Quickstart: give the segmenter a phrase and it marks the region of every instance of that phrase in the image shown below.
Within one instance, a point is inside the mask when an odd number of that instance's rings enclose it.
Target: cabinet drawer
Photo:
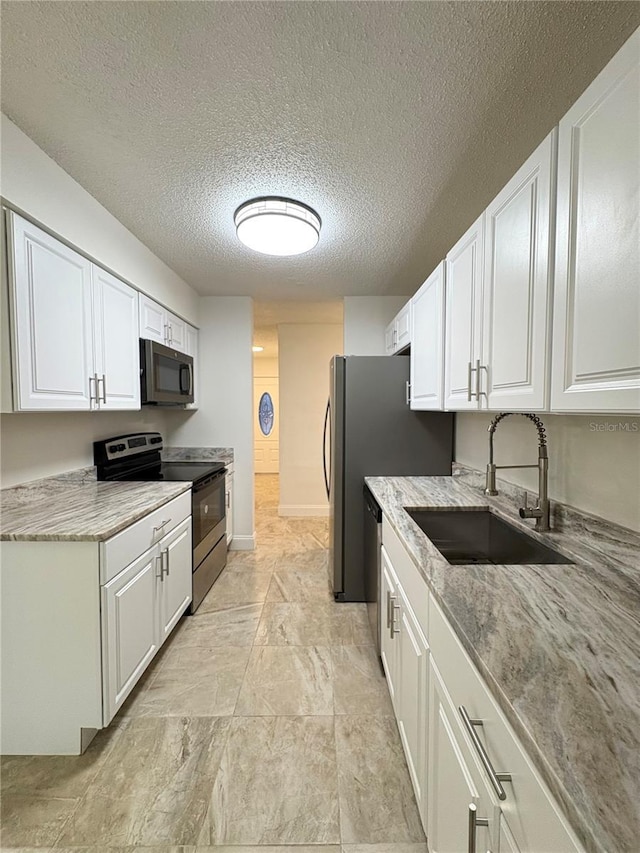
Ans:
[[[187,491],[160,507],[100,545],[100,562],[101,584],[105,584],[147,550],[157,543],[178,524],[191,514],[191,491]]]
[[[553,800],[545,784],[524,751],[510,725],[499,708],[441,610],[431,595],[429,605],[429,641],[433,658],[441,674],[458,716],[458,721],[462,722],[459,707],[464,706],[471,719],[482,720],[483,724],[474,728],[496,773],[511,773],[511,781],[502,783],[507,797],[499,803],[511,829],[514,839],[522,853],[539,853],[552,850],[556,853],[576,853],[583,849]]]
[[[410,557],[405,547],[391,526],[387,518],[383,514],[382,533],[382,540],[394,570],[414,613],[416,620],[424,634],[428,637],[428,589],[427,584]]]

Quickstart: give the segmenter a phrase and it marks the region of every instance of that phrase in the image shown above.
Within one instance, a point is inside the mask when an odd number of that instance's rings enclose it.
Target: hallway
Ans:
[[[83,757],[9,757],[2,759],[3,846],[18,848],[154,848],[156,853],[213,846],[220,853],[427,853],[387,689],[377,661],[364,604],[335,604],[328,577],[327,520],[278,518],[278,475],[256,475],[257,551],[230,553],[227,566],[194,617],[185,617],[108,730],[100,733]]]

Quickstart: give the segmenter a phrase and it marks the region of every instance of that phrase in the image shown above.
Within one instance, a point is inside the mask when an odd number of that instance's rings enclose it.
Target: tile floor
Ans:
[[[212,853],[427,853],[424,838],[386,688],[374,650],[364,605],[334,603],[328,574],[327,523],[324,519],[280,519],[277,514],[277,475],[256,476],[257,548],[255,552],[231,552],[227,566],[194,617],[184,618],[110,727],[99,735],[82,757],[4,757],[1,765],[3,849],[97,851],[141,850],[151,853],[189,853],[211,849]]]

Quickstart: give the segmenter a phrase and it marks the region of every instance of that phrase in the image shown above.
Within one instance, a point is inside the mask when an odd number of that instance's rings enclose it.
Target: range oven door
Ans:
[[[144,404],[185,404],[194,403],[193,358],[156,342],[140,338],[141,378],[141,399]]]
[[[192,494],[193,541],[194,553],[193,567],[195,571],[199,565],[209,552],[226,533],[225,498],[225,476],[226,468],[193,485]]]

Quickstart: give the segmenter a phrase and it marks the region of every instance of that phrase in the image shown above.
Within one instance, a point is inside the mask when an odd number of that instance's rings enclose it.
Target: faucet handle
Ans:
[[[528,491],[524,490],[522,500],[523,502],[523,509],[528,509]]]

